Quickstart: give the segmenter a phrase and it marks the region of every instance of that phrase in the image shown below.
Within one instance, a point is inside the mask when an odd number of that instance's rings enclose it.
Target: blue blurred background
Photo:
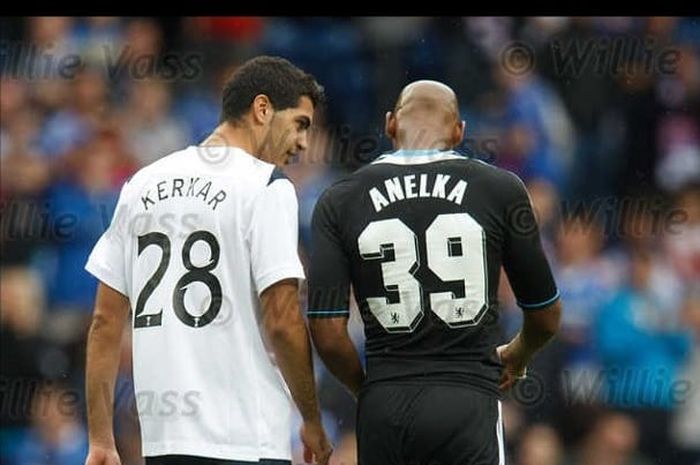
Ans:
[[[221,86],[238,64],[258,54],[282,55],[316,76],[326,89],[328,102],[313,129],[310,149],[286,168],[300,198],[302,256],[308,247],[310,215],[318,195],[337,177],[361,166],[391,147],[383,134],[384,113],[392,107],[402,87],[416,79],[439,79],[455,89],[468,130],[461,152],[518,173],[527,183],[565,307],[561,334],[535,361],[529,380],[522,382],[504,401],[508,463],[519,465],[696,465],[700,463],[700,70],[700,22],[699,18],[429,17],[301,18],[184,18],[53,18],[0,19],[1,302],[0,461],[8,465],[74,465],[83,463],[87,448],[83,391],[85,339],[97,282],[82,269],[90,249],[109,223],[121,184],[138,168],[186,145],[199,143],[218,123]],[[353,400],[317,362],[316,367],[325,421],[337,447],[333,465],[356,463]],[[115,426],[124,465],[141,464],[136,403],[131,380],[131,344],[126,330],[117,388]],[[505,279],[500,295],[503,341],[517,332],[521,317]],[[353,336],[362,343],[362,328],[355,312],[352,319]],[[302,463],[295,437],[295,463]]]

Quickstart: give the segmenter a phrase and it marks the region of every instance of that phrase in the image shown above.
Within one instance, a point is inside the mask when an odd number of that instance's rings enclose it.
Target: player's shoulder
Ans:
[[[249,189],[252,185],[262,189],[277,180],[290,181],[281,169],[275,165],[267,162],[249,153],[242,148],[229,146],[188,146],[187,148],[174,152],[145,167],[144,177],[151,173],[167,172],[186,173],[194,176],[198,174],[224,176],[229,175],[239,181],[243,181]]]
[[[502,206],[509,208],[516,203],[518,204],[527,198],[527,190],[523,181],[517,174],[507,169],[496,166],[477,159],[472,159],[470,182],[474,188],[486,195],[489,203]]]
[[[523,185],[522,179],[515,173],[509,170],[488,163],[477,158],[468,158],[472,163],[473,170],[486,178],[490,181],[496,183],[496,187],[511,188]]]
[[[284,184],[293,184],[290,178],[284,172],[281,168],[273,164],[263,160],[241,149],[238,149],[241,156],[240,160],[242,165],[241,167],[246,174],[249,181],[253,180],[262,188],[273,185],[275,182],[280,181]]]
[[[355,176],[356,172],[355,172],[342,175],[324,189],[317,202],[319,204],[330,204],[337,205],[343,202],[343,200],[351,196],[357,184],[358,180],[357,176]]]
[[[273,165],[271,171],[265,177],[266,179],[265,186],[269,186],[278,181],[282,184],[294,186],[292,180],[285,174],[283,170]]]
[[[161,167],[168,164],[170,157],[187,149],[182,149],[184,150],[177,151],[162,157],[148,164],[141,167],[129,177],[126,180],[122,188],[123,191],[132,191],[136,189],[155,173],[158,172]]]
[[[441,170],[445,170],[449,173],[468,175],[472,180],[482,178],[487,181],[505,185],[522,182],[517,175],[510,171],[488,163],[472,155],[463,153],[456,150],[435,151],[419,150],[399,150],[382,154],[369,164],[357,170],[353,175],[363,178],[370,177],[374,174],[383,175],[392,170],[410,165],[419,166],[423,165],[440,167]]]
[[[186,169],[187,156],[195,149],[192,145],[165,155],[150,163],[140,168],[128,181],[137,183],[155,173],[170,169],[173,166],[178,166],[184,169]]]

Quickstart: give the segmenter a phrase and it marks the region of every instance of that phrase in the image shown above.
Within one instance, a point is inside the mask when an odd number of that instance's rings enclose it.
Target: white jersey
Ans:
[[[291,403],[288,389],[265,343],[261,326],[260,292],[284,278],[305,278],[297,251],[298,226],[296,193],[292,184],[278,169],[235,147],[189,147],[161,159],[137,172],[123,187],[112,222],[91,253],[85,268],[105,284],[129,297],[133,314],[133,370],[144,457],[170,454],[199,456],[230,460],[291,459],[290,442]]]

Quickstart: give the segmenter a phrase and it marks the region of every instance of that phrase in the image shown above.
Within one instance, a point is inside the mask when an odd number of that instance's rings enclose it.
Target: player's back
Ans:
[[[511,173],[450,151],[399,151],[385,155],[332,186],[319,201],[313,224],[319,244],[314,253],[323,261],[323,255],[332,255],[333,243],[338,242],[342,250],[336,266],[347,269],[365,326],[368,383],[386,380],[461,383],[492,394],[498,394],[497,383],[500,372],[494,349],[498,341],[497,290],[502,262],[518,275],[523,262],[512,249],[522,240],[540,242],[535,231],[518,231],[519,223],[530,229],[535,225],[523,184]],[[310,316],[341,314],[347,306],[343,277],[320,266],[311,276]],[[540,305],[557,291],[540,288],[535,292],[547,294],[545,298],[520,292],[525,305]],[[533,277],[550,271],[546,264],[531,262]],[[528,284],[520,282],[515,284],[521,292]]]
[[[257,230],[263,223],[258,218],[266,212],[263,200],[271,189],[284,191],[284,195],[294,197],[293,186],[274,166],[256,159],[242,150],[230,147],[206,148],[192,146],[161,159],[137,172],[123,189],[108,238],[121,241],[122,257],[126,279],[122,292],[129,296],[132,307],[134,377],[145,455],[174,454],[257,461],[261,457],[289,457],[289,403],[284,382],[268,354],[259,328],[260,314],[258,292],[276,280],[274,269],[263,270],[259,263],[275,251],[275,244],[262,244]],[[88,267],[101,268],[104,258],[92,257]],[[297,215],[295,202],[288,215]],[[279,226],[284,227],[284,218],[279,218]]]

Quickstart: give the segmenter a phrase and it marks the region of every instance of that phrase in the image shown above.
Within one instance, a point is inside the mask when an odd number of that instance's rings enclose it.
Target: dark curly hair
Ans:
[[[323,104],[325,99],[323,87],[319,85],[312,75],[303,71],[284,58],[267,56],[260,56],[247,61],[235,71],[224,87],[222,98],[222,110],[220,122],[228,122],[235,123],[248,112],[255,96],[263,94],[269,98],[274,109],[278,111],[298,106],[300,97],[305,96],[309,98],[315,107]]]

